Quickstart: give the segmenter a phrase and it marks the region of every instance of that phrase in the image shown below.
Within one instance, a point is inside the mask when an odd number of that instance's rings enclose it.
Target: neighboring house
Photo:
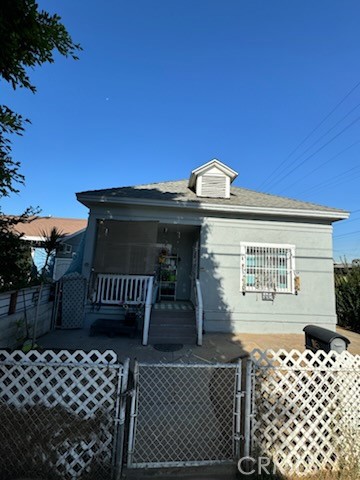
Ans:
[[[86,234],[83,267],[83,274],[88,278],[90,287],[87,317],[89,321],[111,313],[116,314],[116,306],[122,303],[144,302],[154,279],[155,304],[150,317],[147,309],[142,342],[148,343],[148,323],[150,326],[150,342],[190,340],[181,325],[189,324],[189,318],[176,312],[186,309],[192,303],[196,305],[198,342],[201,343],[202,321],[205,332],[268,333],[301,333],[305,325],[314,324],[335,330],[336,320],[333,271],[332,223],[349,217],[346,211],[230,186],[238,173],[217,160],[213,160],[191,172],[189,180],[173,181],[143,185],[82,192],[77,194],[78,200],[90,209],[89,222]]]
[[[66,272],[78,250],[85,232],[87,224],[87,220],[83,219],[62,218],[49,216],[47,217],[31,217],[28,222],[16,224],[15,231],[23,234],[23,240],[29,242],[31,246],[33,261],[39,272],[44,266],[46,255],[43,245],[44,238],[43,234],[49,235],[51,231],[54,227],[64,235],[59,242],[59,247],[53,257],[53,279],[57,280]]]
[[[334,262],[334,270],[335,274],[345,274],[345,275],[351,270],[360,266],[360,259],[353,259],[351,263],[344,262],[338,263]]]

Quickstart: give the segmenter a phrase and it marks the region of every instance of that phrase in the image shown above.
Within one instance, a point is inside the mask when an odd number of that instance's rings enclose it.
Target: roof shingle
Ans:
[[[318,211],[345,212],[346,211],[313,203],[300,201],[285,197],[262,193],[247,189],[233,186],[231,188],[230,198],[199,198],[188,186],[188,180],[180,180],[125,187],[114,188],[81,192],[76,195],[81,202],[82,198],[91,196],[95,200],[102,197],[108,201],[119,199],[124,199],[163,200],[167,201],[172,200],[186,203],[190,202],[249,207],[296,209]]]
[[[75,233],[85,229],[87,225],[87,220],[85,219],[62,218],[56,217],[30,217],[28,222],[24,223],[20,223],[15,226],[14,230],[28,237],[40,237],[44,231],[48,235],[54,227],[55,227],[66,236],[75,234]]]

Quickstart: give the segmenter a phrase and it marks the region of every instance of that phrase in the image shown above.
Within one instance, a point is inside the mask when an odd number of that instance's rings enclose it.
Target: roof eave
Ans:
[[[63,236],[57,241],[60,243],[73,238],[85,232],[86,228],[82,229],[70,234],[63,234]],[[23,234],[22,239],[22,240],[29,241],[44,241],[45,239],[46,238],[40,235],[29,235]]]
[[[109,198],[105,196],[100,197],[96,196],[77,194],[77,200],[89,208],[95,204],[106,204],[131,205],[157,207],[193,209],[197,210],[218,211],[233,213],[256,214],[262,215],[285,216],[289,216],[327,219],[335,221],[349,218],[350,212],[339,210],[323,210],[297,209],[274,207],[262,207],[218,204],[214,203],[205,203],[193,201],[171,200],[172,201],[162,200],[156,200],[152,199],[148,200],[133,198]]]

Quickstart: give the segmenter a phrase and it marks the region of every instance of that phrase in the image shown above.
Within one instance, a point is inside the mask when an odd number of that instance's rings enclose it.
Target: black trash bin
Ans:
[[[305,348],[311,350],[315,352],[319,350],[325,351],[327,353],[334,351],[340,353],[347,350],[347,348],[350,343],[349,339],[337,333],[327,329],[320,327],[312,325],[307,325],[303,330],[305,333]]]

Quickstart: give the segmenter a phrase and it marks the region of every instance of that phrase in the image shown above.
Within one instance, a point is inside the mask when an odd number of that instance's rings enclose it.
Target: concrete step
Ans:
[[[153,326],[165,326],[163,327],[172,326],[194,326],[196,322],[194,316],[184,317],[169,317],[159,318],[155,316],[151,316],[151,320],[150,325]]]
[[[172,311],[170,310],[158,310],[152,309],[152,316],[159,318],[167,318],[167,317],[171,318],[175,317],[180,318],[185,317],[183,318],[195,316],[195,311],[193,310],[189,310],[185,311],[177,310]]]
[[[196,344],[196,319],[194,310],[153,310],[151,316],[149,336],[149,344],[158,344],[179,343],[188,345],[192,345]]]
[[[184,314],[193,313],[196,311],[193,309],[189,309],[191,308],[185,309],[166,309],[154,308],[153,306],[152,310],[153,312],[161,314]]]
[[[192,310],[183,311],[173,310],[175,311],[167,310],[164,311],[160,310],[152,310],[151,315],[151,325],[195,325],[196,319],[195,312]]]
[[[193,310],[194,308],[193,304],[191,302],[187,301],[178,301],[166,302],[162,301],[154,304],[154,309],[159,310]]]

